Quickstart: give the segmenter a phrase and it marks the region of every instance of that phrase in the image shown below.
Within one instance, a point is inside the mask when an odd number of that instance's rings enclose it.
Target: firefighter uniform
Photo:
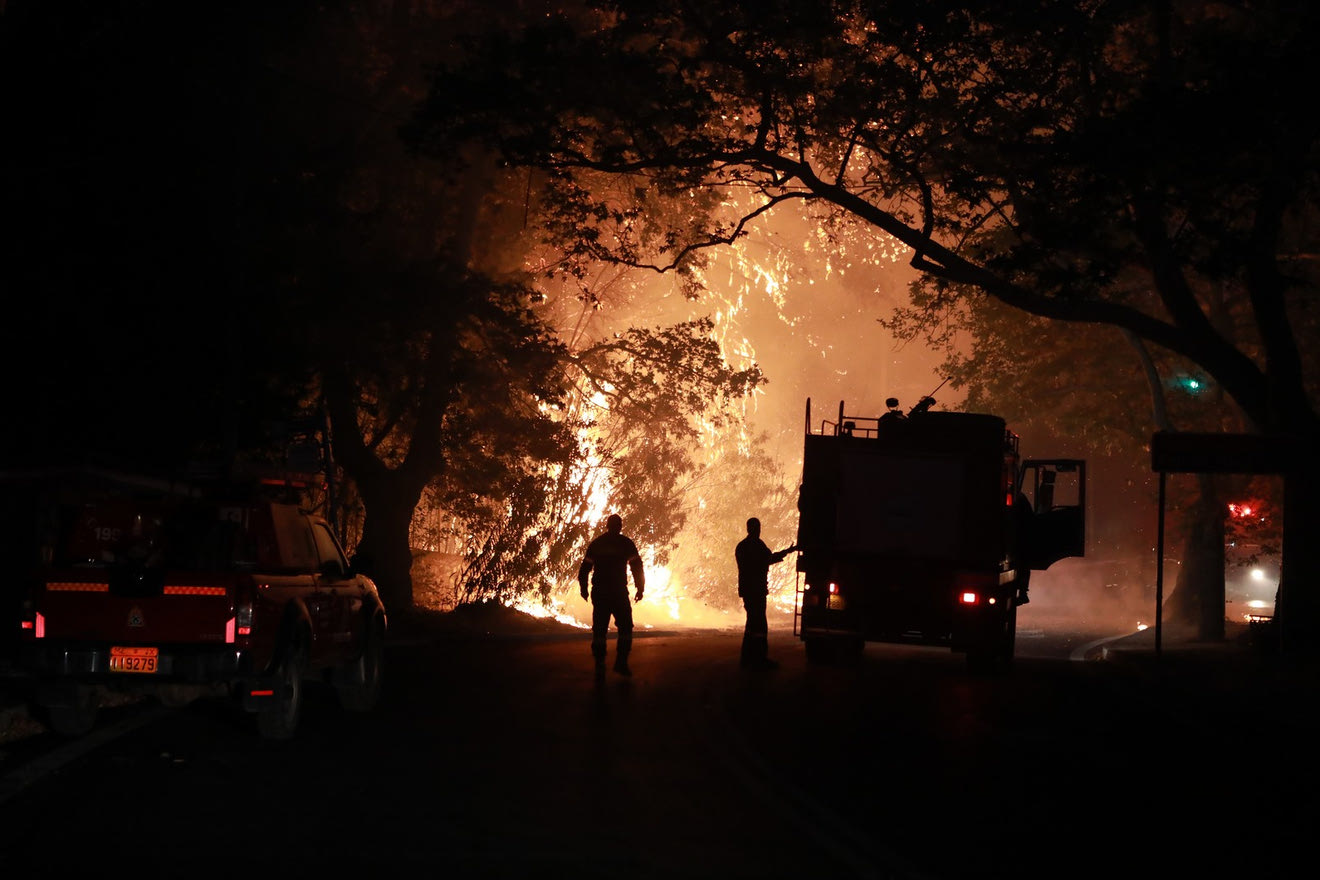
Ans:
[[[622,521],[617,515],[611,515],[607,521],[607,531],[594,539],[588,546],[578,572],[581,598],[588,599],[588,577],[591,583],[590,598],[593,606],[591,651],[594,657],[598,674],[603,674],[608,627],[613,617],[617,632],[615,671],[629,675],[628,659],[632,641],[633,619],[627,581],[628,571],[632,570],[637,602],[643,598],[645,583],[643,564],[635,543],[621,533]]]

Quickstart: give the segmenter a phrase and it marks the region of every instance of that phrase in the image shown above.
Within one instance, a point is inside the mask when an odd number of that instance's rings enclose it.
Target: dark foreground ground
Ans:
[[[149,845],[133,848],[133,876],[232,876],[233,852],[217,858],[216,847],[241,839],[246,876],[368,873],[377,876],[648,878],[859,878],[927,880],[1009,876],[1024,880],[1126,876],[1285,877],[1311,848],[1320,788],[1315,675],[1253,648],[1245,630],[1209,645],[1170,631],[1156,655],[1153,630],[1122,638],[1066,638],[1032,604],[1012,674],[974,677],[947,650],[875,644],[855,665],[809,664],[789,631],[771,631],[777,670],[740,670],[737,630],[645,632],[634,647],[634,675],[593,681],[585,631],[491,606],[395,620],[385,694],[376,712],[344,714],[332,700],[314,700],[295,741],[267,743],[222,704],[167,710],[147,704],[118,706],[86,739],[65,744],[42,730],[0,745],[0,867],[32,880],[105,872],[98,853],[123,852],[150,822]]]

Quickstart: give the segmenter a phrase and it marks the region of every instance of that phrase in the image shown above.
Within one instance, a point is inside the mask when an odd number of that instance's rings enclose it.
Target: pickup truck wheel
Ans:
[[[384,634],[378,618],[373,620],[364,633],[364,643],[362,653],[339,670],[335,680],[336,688],[341,705],[344,709],[355,712],[364,712],[373,709],[379,698],[382,683],[384,648]]]
[[[47,707],[48,719],[52,730],[60,736],[75,737],[85,735],[94,728],[98,712],[99,703],[95,689],[88,686],[76,686],[71,689],[72,698],[67,704]]]
[[[301,715],[304,684],[303,680],[307,659],[306,643],[301,639],[293,639],[286,647],[278,665],[275,677],[276,694],[269,706],[257,713],[258,730],[263,738],[274,740],[288,740],[294,735]]]

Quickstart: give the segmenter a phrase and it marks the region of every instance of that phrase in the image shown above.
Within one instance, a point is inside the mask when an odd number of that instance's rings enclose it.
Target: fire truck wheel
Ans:
[[[301,715],[304,683],[303,679],[307,661],[307,641],[299,635],[288,640],[275,675],[277,695],[270,705],[256,714],[259,733],[264,739],[287,740],[294,735]]]
[[[833,659],[833,647],[826,638],[805,638],[805,648],[807,660],[812,663],[826,663]]]
[[[1005,671],[1012,666],[1015,650],[1016,608],[1011,608],[995,632],[982,634],[976,642],[968,648],[966,660],[969,672],[977,674],[993,673]]]
[[[825,664],[850,663],[859,661],[864,651],[865,641],[858,637],[836,636],[838,637],[814,637],[805,639],[806,654],[809,662]]]
[[[966,656],[967,669],[970,673],[978,675],[988,674],[996,671],[998,654],[988,645],[979,645],[968,649]]]
[[[1005,623],[1005,627],[1000,640],[1000,662],[1006,668],[1011,666],[1015,656],[1016,622],[1017,609],[1014,605],[1009,612]]]
[[[344,709],[355,712],[370,711],[378,701],[382,685],[384,632],[380,619],[376,617],[367,627],[364,633],[364,646],[360,655],[337,671],[335,683],[340,702]]]

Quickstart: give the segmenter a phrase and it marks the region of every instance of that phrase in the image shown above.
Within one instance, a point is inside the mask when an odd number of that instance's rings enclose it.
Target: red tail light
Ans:
[[[954,585],[958,602],[963,605],[995,604],[996,600],[993,595],[1000,579],[998,573],[967,571],[958,571],[954,577]]]

